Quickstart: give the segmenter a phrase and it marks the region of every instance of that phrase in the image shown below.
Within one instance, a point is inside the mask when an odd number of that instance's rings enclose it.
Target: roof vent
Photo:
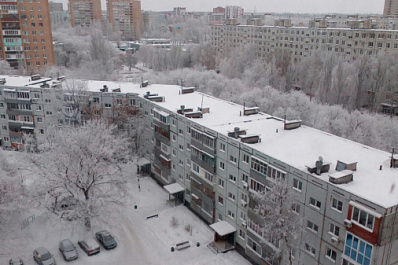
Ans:
[[[4,85],[6,82],[6,78],[0,78],[0,85]]]
[[[177,110],[177,113],[183,115],[184,113],[188,113],[193,112],[193,108],[186,108],[185,105],[181,105],[180,107],[181,108]]]
[[[240,135],[239,137],[241,140],[241,142],[251,144],[257,143],[261,142],[261,137],[260,139],[259,135]]]
[[[296,120],[286,121],[285,119],[284,124],[284,130],[292,130],[300,127],[302,122],[301,120]]]
[[[142,80],[141,87],[147,87],[149,85],[149,81],[147,80],[143,81]]]
[[[189,87],[187,88],[181,88],[181,94],[185,94],[192,93],[195,91],[195,87]]]
[[[336,167],[336,171],[340,171],[347,170],[356,171],[357,169],[357,162],[347,163],[337,160]]]
[[[108,92],[108,88],[107,85],[103,85],[103,88],[99,90],[102,92]]]
[[[202,112],[203,114],[208,113],[210,113],[210,108],[208,107],[206,108],[198,107],[198,111]]]
[[[329,175],[329,182],[336,184],[345,184],[350,182],[353,181],[353,171],[349,170],[343,170]]]
[[[192,118],[202,118],[203,116],[202,112],[198,111],[199,112],[193,112],[185,113],[185,117]]]
[[[236,138],[236,140],[239,136],[244,135],[246,135],[246,130],[242,130],[238,127],[236,127],[235,126],[234,131],[230,132],[228,132],[228,136],[231,137]]]
[[[113,89],[112,92],[121,92],[121,88],[115,88],[117,89]]]
[[[315,173],[315,174],[319,175],[323,173],[328,172],[330,168],[330,163],[324,163],[323,158],[320,156],[318,160],[315,163],[315,167],[306,166],[308,171],[311,173]]]
[[[250,108],[244,107],[244,116],[250,116],[248,115],[258,114],[259,110],[259,107],[252,107]]]

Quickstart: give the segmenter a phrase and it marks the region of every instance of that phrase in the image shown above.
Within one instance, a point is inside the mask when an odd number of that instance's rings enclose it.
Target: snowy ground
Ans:
[[[91,232],[87,232],[80,224],[56,219],[50,214],[43,214],[40,207],[32,207],[19,212],[19,216],[15,216],[15,221],[4,225],[10,228],[6,235],[0,236],[0,240],[6,238],[0,249],[0,264],[6,264],[9,258],[19,256],[28,264],[34,264],[32,253],[35,248],[43,246],[50,250],[58,264],[68,264],[101,265],[118,264],[122,265],[139,264],[231,264],[237,264],[242,265],[250,263],[234,251],[223,254],[214,254],[206,245],[213,240],[213,231],[183,205],[175,206],[168,201],[168,193],[149,177],[140,177],[140,192],[138,188],[137,178],[132,176],[128,184],[130,194],[123,208],[115,207],[112,211],[106,224],[94,223]],[[79,258],[71,262],[65,262],[58,250],[58,242],[63,239],[68,238],[75,243],[84,236],[94,237],[94,233],[105,228],[115,235],[118,244],[117,248],[109,251],[102,248],[100,254],[89,257],[77,246]],[[176,244],[188,240],[192,246],[183,250],[171,252],[171,248]],[[21,229],[22,220],[35,214],[35,220],[25,228]],[[135,164],[126,164],[124,174],[134,175]],[[19,152],[7,152],[7,157],[17,159]],[[146,217],[157,213],[159,218],[146,219]],[[192,233],[188,232],[185,228],[188,224],[193,227]],[[173,217],[177,220],[178,225],[172,226],[171,221]],[[25,183],[29,183],[29,174],[24,175]],[[200,246],[195,246],[198,241]]]

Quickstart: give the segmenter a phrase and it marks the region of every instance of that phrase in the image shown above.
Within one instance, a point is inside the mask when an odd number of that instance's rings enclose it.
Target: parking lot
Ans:
[[[196,216],[184,206],[175,206],[168,202],[168,194],[151,177],[141,177],[139,191],[136,178],[132,178],[128,186],[131,194],[129,199],[123,207],[116,207],[112,210],[106,223],[93,221],[92,231],[87,232],[82,225],[56,218],[51,214],[39,214],[40,209],[31,209],[32,211],[23,214],[27,217],[35,213],[35,220],[22,230],[19,223],[14,233],[9,233],[6,245],[0,255],[0,264],[6,264],[11,257],[20,256],[26,264],[36,264],[33,259],[33,250],[38,247],[46,247],[53,255],[58,264],[108,265],[113,264],[127,265],[134,264],[225,264],[231,265],[235,264],[244,265],[250,263],[234,251],[223,254],[214,254],[206,245],[213,240],[213,231]],[[77,246],[77,241],[84,237],[94,237],[95,232],[106,229],[115,236],[118,246],[111,250],[105,250],[102,246],[99,254],[89,256]],[[65,262],[58,248],[58,242],[68,237],[76,246],[79,257],[75,261]],[[179,242],[189,241],[190,247],[180,250],[170,251]],[[193,227],[192,232],[185,230],[188,225]],[[158,217],[147,219],[147,217],[158,213]],[[171,225],[172,218],[177,222]]]

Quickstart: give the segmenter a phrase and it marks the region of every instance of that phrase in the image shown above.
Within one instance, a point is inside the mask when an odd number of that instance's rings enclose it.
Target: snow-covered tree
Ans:
[[[122,134],[114,132],[118,131],[115,126],[109,125],[105,122],[100,120],[87,121],[83,126],[78,127],[68,126],[61,129],[49,128],[43,139],[38,139],[37,153],[28,153],[25,157],[26,162],[38,177],[31,187],[35,199],[41,203],[45,208],[62,218],[73,220],[83,220],[86,226],[90,228],[92,219],[105,220],[107,211],[112,204],[120,204],[125,193],[125,182],[119,163],[126,160],[129,154],[128,145],[128,139]]]
[[[288,181],[281,178],[274,183],[268,188],[254,198],[256,206],[255,205],[255,210],[258,214],[263,216],[263,223],[260,225],[263,238],[268,242],[270,249],[266,258],[271,263],[276,260],[283,260],[287,263],[292,264],[292,252],[296,247],[296,241],[301,235],[302,229],[302,221],[298,214],[293,209],[297,208],[297,203],[291,191],[291,186],[288,185]]]

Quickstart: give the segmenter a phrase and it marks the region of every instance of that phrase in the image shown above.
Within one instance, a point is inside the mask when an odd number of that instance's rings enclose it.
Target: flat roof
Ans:
[[[306,165],[315,167],[315,163],[320,156],[331,163],[329,172],[320,175],[312,174],[312,176],[378,205],[385,208],[389,208],[398,204],[398,189],[392,189],[398,182],[398,168],[390,168],[391,153],[380,150],[303,125],[293,130],[284,130],[283,120],[261,112],[248,116],[243,116],[244,106],[198,92],[186,94],[180,93],[182,87],[174,85],[158,85],[154,84],[141,88],[139,84],[123,82],[101,81],[87,81],[89,91],[98,92],[106,84],[111,92],[114,88],[120,88],[122,93],[135,93],[143,98],[147,91],[158,94],[165,97],[165,102],[153,102],[158,106],[168,110],[176,115],[182,104],[195,109],[202,106],[211,108],[209,113],[204,113],[202,118],[190,119],[194,123],[199,124],[226,136],[237,127],[246,130],[248,134],[261,136],[261,142],[250,144],[240,143],[291,166],[309,174]],[[357,162],[357,170],[353,171],[354,181],[344,184],[334,184],[329,182],[329,175],[336,173],[336,165],[338,160],[344,163]],[[21,77],[19,86],[23,85],[30,77]]]
[[[233,233],[236,231],[236,228],[229,224],[228,222],[224,221],[220,221],[218,222],[210,225],[210,226],[218,235],[223,236],[228,234]]]
[[[163,187],[168,193],[173,195],[174,194],[181,192],[185,190],[185,188],[181,186],[181,185],[177,183],[173,183],[173,184],[166,185]]]

